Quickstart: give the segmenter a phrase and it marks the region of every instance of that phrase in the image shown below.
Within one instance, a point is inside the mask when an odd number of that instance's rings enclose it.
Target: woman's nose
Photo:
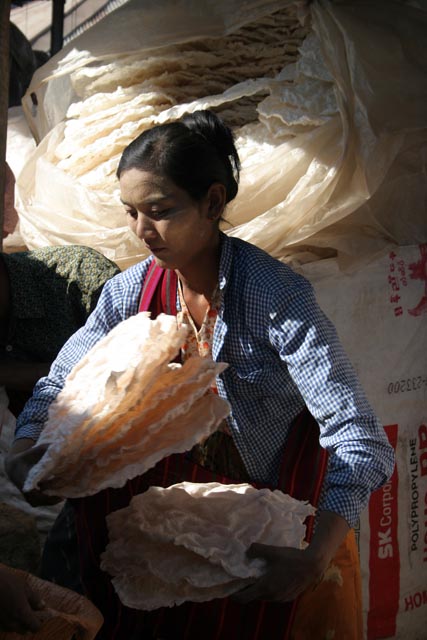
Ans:
[[[144,240],[151,237],[156,234],[155,227],[153,221],[142,213],[138,213],[138,217],[135,222],[135,227],[134,229],[136,234],[139,239]]]

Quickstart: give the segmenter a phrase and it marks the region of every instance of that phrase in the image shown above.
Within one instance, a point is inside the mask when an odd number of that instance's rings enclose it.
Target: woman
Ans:
[[[227,370],[217,378],[217,392],[231,404],[231,416],[217,433],[185,455],[174,455],[122,489],[74,502],[79,526],[84,581],[91,596],[106,618],[104,638],[201,638],[239,638],[243,640],[323,637],[362,638],[360,607],[360,580],[352,528],[372,492],[388,480],[393,468],[393,452],[364,395],[331,324],[316,304],[311,285],[288,267],[252,245],[220,233],[219,224],[227,203],[237,195],[239,159],[230,130],[210,111],[202,111],[144,132],[124,150],[118,169],[121,197],[131,229],[154,256],[118,275],[105,286],[98,305],[85,327],[72,337],[60,353],[47,378],[40,380],[18,423],[15,451],[23,450],[36,440],[45,421],[48,407],[61,388],[70,369],[112,327],[139,310],[166,311],[177,315],[177,323],[189,322],[194,332],[182,351],[183,359],[196,352],[230,364]],[[198,604],[191,603],[146,614],[119,607],[110,584],[97,565],[106,543],[105,514],[128,504],[132,494],[157,483],[166,486],[185,479],[218,480],[225,482],[246,481],[283,489],[298,498],[318,503],[319,509],[314,532],[305,551],[254,544],[249,553],[267,560],[266,575],[233,598]],[[338,567],[337,580],[321,579],[331,562]]]

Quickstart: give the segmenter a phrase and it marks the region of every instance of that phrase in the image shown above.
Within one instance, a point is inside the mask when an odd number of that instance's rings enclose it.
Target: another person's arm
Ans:
[[[27,632],[37,632],[42,624],[37,614],[38,611],[43,610],[45,606],[38,594],[31,589],[24,576],[15,573],[4,565],[0,565],[0,630],[24,634]]]

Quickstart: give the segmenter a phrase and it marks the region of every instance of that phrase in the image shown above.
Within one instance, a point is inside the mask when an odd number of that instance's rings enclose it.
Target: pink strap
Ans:
[[[174,270],[160,268],[153,259],[150,265],[142,286],[139,307],[139,312],[150,311],[153,319],[161,313],[165,313],[169,315],[176,315],[176,300],[178,279]]]
[[[154,258],[150,264],[149,268],[144,280],[141,292],[139,307],[139,312],[148,311],[160,280],[163,274],[164,270],[156,265]]]

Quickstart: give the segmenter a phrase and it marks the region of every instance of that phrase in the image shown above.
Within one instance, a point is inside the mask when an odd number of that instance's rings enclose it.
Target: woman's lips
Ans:
[[[155,254],[161,252],[165,250],[165,247],[157,247],[151,246],[146,244],[147,249],[151,252]]]

